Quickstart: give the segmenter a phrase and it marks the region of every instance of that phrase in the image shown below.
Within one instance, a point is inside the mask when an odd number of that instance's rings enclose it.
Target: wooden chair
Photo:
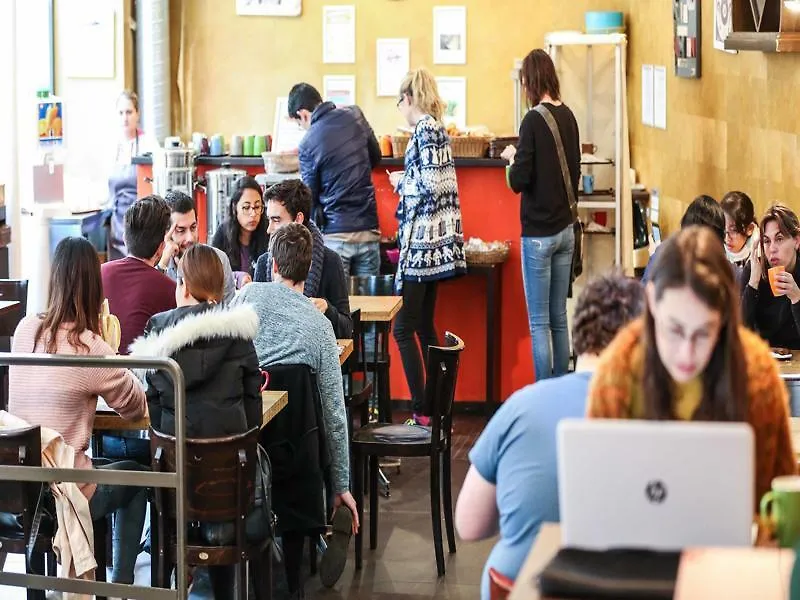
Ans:
[[[489,568],[489,573],[490,595],[490,600],[506,600],[511,592],[514,584],[513,580],[500,573],[493,568]]]
[[[185,482],[187,495],[186,526],[196,523],[235,523],[235,543],[225,546],[208,545],[201,540],[197,528],[191,528],[186,549],[177,548],[175,534],[176,505],[174,491],[156,487],[155,492],[156,530],[152,560],[156,562],[153,585],[165,588],[169,586],[169,578],[177,562],[177,551],[184,551],[187,565],[218,566],[237,566],[237,599],[247,599],[246,561],[252,562],[257,599],[267,599],[271,591],[271,552],[248,544],[245,538],[245,520],[253,505],[257,454],[256,445],[259,432],[257,427],[245,433],[228,437],[186,440]],[[174,472],[176,461],[175,438],[150,428],[153,470],[157,472]]]
[[[6,553],[26,554],[40,493],[40,483],[34,482],[0,481],[0,512],[5,513],[0,529],[0,570],[4,564]],[[0,430],[0,464],[41,467],[41,433],[39,425],[26,428],[10,430]],[[26,573],[57,577],[56,557],[51,544],[56,524],[50,517],[44,516],[28,563],[26,559]],[[106,565],[105,542],[107,531],[105,518],[94,523],[95,558],[98,564],[96,575],[98,581],[106,581]],[[27,590],[27,600],[45,600],[45,592],[41,590]],[[18,526],[11,515],[21,515],[22,529]],[[41,502],[45,502],[52,497],[44,495]],[[52,507],[47,507],[52,515]]]
[[[464,342],[454,334],[446,333],[447,347],[429,346],[427,360],[427,379],[425,393],[425,413],[431,416],[431,427],[379,423],[367,424],[356,431],[353,438],[355,493],[362,527],[356,535],[355,550],[356,570],[362,567],[363,496],[364,461],[369,460],[370,532],[370,549],[377,548],[378,508],[377,482],[378,478],[378,458],[384,456],[430,456],[430,495],[435,556],[439,577],[445,574],[444,556],[442,538],[442,497],[444,502],[444,516],[450,554],[456,551],[453,521],[451,482],[451,447],[452,413],[460,354],[464,348]]]
[[[0,352],[10,352],[12,338],[17,326],[27,312],[28,284],[28,279],[0,279],[0,301],[18,301],[19,305],[12,311],[0,316]],[[8,366],[4,365],[0,367],[0,408],[7,409],[8,403]]]
[[[367,425],[369,414],[369,401],[373,392],[373,386],[367,375],[367,362],[364,331],[360,316],[360,309],[351,312],[351,317],[353,324],[353,350],[345,365],[345,381],[346,385],[345,394],[345,404],[348,410],[350,433],[351,437],[354,430],[354,409],[360,409],[361,425]]]

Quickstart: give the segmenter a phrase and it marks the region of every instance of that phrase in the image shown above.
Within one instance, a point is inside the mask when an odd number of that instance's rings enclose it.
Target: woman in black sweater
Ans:
[[[800,222],[796,214],[784,205],[776,204],[767,210],[760,224],[761,239],[756,244],[749,260],[744,269],[742,280],[745,284],[742,296],[742,310],[744,323],[759,333],[771,346],[796,350],[800,349],[800,289],[797,283],[800,279]],[[774,294],[769,279],[769,270],[775,267],[783,267],[783,272],[776,272],[774,279]]]
[[[553,62],[545,50],[535,49],[524,59],[521,72],[523,86],[530,108],[521,123],[518,147],[508,146],[502,156],[509,161],[508,180],[513,191],[521,194],[522,253],[523,277],[532,343],[536,380],[566,374],[570,353],[567,325],[566,303],[571,279],[573,254],[575,242],[572,214],[554,137],[543,115],[533,108],[541,104],[555,119],[563,144],[571,182],[576,198],[580,173],[580,147],[578,127],[574,114],[560,99],[560,86]]]
[[[225,252],[228,257],[237,282],[237,288],[252,278],[258,258],[267,251],[269,240],[266,220],[263,216],[264,210],[263,194],[261,187],[253,177],[244,176],[237,183],[237,188],[230,200],[225,220],[220,224],[211,241],[211,245]]]

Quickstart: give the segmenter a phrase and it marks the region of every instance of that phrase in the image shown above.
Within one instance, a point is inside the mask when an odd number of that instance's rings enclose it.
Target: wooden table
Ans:
[[[368,296],[353,295],[349,296],[350,311],[361,310],[361,322],[388,322],[392,321],[402,306],[402,296]]]
[[[337,344],[339,348],[339,358],[340,366],[344,365],[344,364],[353,352],[354,345],[352,339],[337,339]]]
[[[139,431],[149,429],[150,424],[149,417],[137,420],[125,420],[103,402],[103,404],[98,403],[93,429],[95,431]],[[288,391],[262,391],[262,427],[271,421],[286,405],[288,401]]]
[[[351,311],[361,310],[361,323],[367,322],[375,324],[376,331],[375,354],[379,355],[378,342],[378,335],[383,339],[383,345],[380,351],[385,356],[385,360],[375,360],[375,383],[378,399],[378,417],[380,422],[392,422],[391,402],[388,339],[392,321],[402,306],[402,296],[373,296],[351,295],[349,299]]]
[[[20,306],[20,301],[0,301],[0,316],[11,312],[16,309]]]
[[[794,352],[791,359],[785,360],[778,360],[777,362],[781,378],[787,381],[792,381],[792,380],[800,382],[800,352]]]

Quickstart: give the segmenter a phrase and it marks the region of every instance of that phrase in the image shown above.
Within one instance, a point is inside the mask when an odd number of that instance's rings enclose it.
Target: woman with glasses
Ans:
[[[738,267],[744,267],[751,255],[754,246],[760,238],[758,226],[756,226],[753,203],[748,195],[739,191],[733,191],[726,194],[720,202],[725,218],[725,239],[726,253],[729,261]]]
[[[212,238],[211,245],[225,252],[228,257],[237,282],[237,288],[251,281],[257,260],[268,248],[267,224],[263,216],[264,210],[263,193],[261,187],[253,177],[245,176],[238,181],[236,190],[231,197],[227,217],[220,225]]]
[[[405,171],[390,173],[390,180],[400,199],[397,210],[400,253],[395,283],[397,292],[403,296],[403,305],[396,318],[394,331],[412,398],[413,421],[427,426],[430,417],[423,416],[425,377],[423,363],[428,347],[438,343],[434,325],[434,313],[438,282],[466,272],[458,188],[450,141],[442,122],[444,106],[434,77],[426,69],[418,69],[408,74],[400,88],[398,109],[414,131],[404,157]]]
[[[733,272],[717,235],[708,227],[690,226],[679,231],[665,242],[645,291],[645,314],[620,331],[601,356],[590,387],[587,415],[594,418],[737,422],[750,423],[755,438],[755,507],[769,488],[774,477],[797,473],[787,410],[787,393],[767,345],[748,329],[741,326],[737,292]]]
[[[794,349],[800,349],[800,290],[797,285],[800,280],[800,262],[798,258],[800,246],[800,222],[797,215],[784,205],[776,204],[767,210],[760,223],[760,237],[744,269],[742,281],[746,283],[742,295],[742,309],[744,324],[758,332],[772,347]]]

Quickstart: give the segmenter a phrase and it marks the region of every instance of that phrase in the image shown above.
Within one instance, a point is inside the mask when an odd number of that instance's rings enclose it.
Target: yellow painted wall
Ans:
[[[696,195],[706,192],[719,200],[727,191],[738,189],[746,192],[754,199],[757,214],[779,199],[800,211],[800,172],[798,146],[800,123],[796,113],[796,99],[800,93],[800,55],[772,55],[755,52],[726,53],[713,48],[713,2],[702,2],[702,77],[698,80],[676,78],[672,65],[672,4],[664,0],[629,0],[628,22],[631,41],[630,47],[628,88],[632,162],[645,185],[661,189],[662,218],[668,232],[677,229],[684,210]],[[668,65],[667,98],[667,131],[641,126],[641,64]]]
[[[303,14],[300,18],[240,17],[235,14],[235,0],[172,0],[172,40],[184,40],[173,44],[173,65],[176,76],[174,115],[177,132],[186,137],[193,131],[229,135],[252,132],[272,132],[275,97],[286,94],[294,83],[305,80],[322,90],[322,77],[327,74],[355,74],[357,100],[378,134],[391,132],[400,122],[394,99],[376,97],[375,41],[382,37],[410,37],[411,67],[426,65],[437,75],[467,77],[467,120],[470,125],[484,124],[497,134],[509,134],[513,127],[513,89],[510,74],[514,59],[541,45],[545,31],[581,28],[585,10],[618,9],[626,0],[578,0],[557,2],[532,0],[351,0],[356,7],[357,62],[353,65],[326,65],[322,63],[322,5],[347,3],[328,0],[303,0]],[[467,65],[432,65],[433,5],[467,5]]]

